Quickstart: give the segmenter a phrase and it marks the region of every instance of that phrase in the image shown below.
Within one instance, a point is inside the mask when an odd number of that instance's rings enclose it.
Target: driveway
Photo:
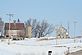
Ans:
[[[76,52],[74,52],[68,55],[82,55],[82,50]]]

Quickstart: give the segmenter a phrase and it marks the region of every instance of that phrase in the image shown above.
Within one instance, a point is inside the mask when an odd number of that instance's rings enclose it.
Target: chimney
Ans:
[[[20,23],[20,20],[18,18],[17,22]]]

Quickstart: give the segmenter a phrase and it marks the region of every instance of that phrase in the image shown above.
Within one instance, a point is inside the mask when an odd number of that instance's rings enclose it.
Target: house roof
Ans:
[[[24,30],[24,23],[10,23],[10,30]],[[5,30],[9,30],[9,23],[5,23]]]

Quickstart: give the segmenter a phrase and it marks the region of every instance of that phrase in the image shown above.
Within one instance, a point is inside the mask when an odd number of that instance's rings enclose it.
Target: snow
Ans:
[[[82,50],[82,39],[62,39],[48,38],[30,38],[32,39],[27,39],[23,40],[15,41],[10,40],[10,44],[8,46],[8,39],[1,39],[0,42],[0,55],[48,55],[48,51],[52,51],[52,54],[50,55],[65,55],[67,52],[69,47],[69,52],[75,52],[79,50]]]

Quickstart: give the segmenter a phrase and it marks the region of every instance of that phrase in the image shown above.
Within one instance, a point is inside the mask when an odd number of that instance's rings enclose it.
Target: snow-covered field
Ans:
[[[8,46],[8,40],[7,39],[3,39],[3,41],[1,38],[0,43],[0,55],[48,55],[48,51],[52,51],[51,55],[64,55],[68,52],[68,48],[69,48],[69,52],[74,52],[80,50],[82,50],[82,39],[74,39],[76,40],[72,39],[61,39],[47,38],[48,39],[42,38],[37,39],[39,38],[30,38],[32,39],[27,39],[23,40],[15,41],[10,40],[10,44]]]

